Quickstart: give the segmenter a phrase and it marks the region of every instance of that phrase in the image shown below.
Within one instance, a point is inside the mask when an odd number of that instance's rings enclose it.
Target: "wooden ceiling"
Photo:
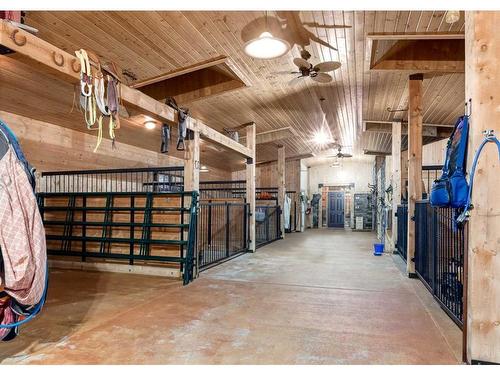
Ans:
[[[258,133],[289,126],[295,130],[296,136],[280,141],[286,148],[287,157],[323,151],[311,141],[312,135],[324,124],[346,151],[361,155],[363,149],[391,151],[391,135],[386,133],[362,132],[362,121],[388,121],[407,117],[406,112],[389,113],[386,108],[401,109],[407,106],[407,72],[370,71],[370,47],[365,34],[376,32],[462,32],[464,27],[463,14],[460,21],[452,25],[445,24],[443,11],[327,11],[269,12],[268,24],[274,33],[288,40],[292,46],[291,52],[278,59],[264,61],[250,58],[243,53],[244,42],[263,32],[266,12],[178,11],[152,12],[70,12],[28,11],[26,23],[39,29],[39,37],[71,53],[80,48],[92,49],[105,60],[116,62],[123,70],[130,84],[226,55],[248,87],[182,104],[190,108],[194,116],[216,129],[230,128],[251,121],[256,121]],[[0,98],[3,109],[86,131],[83,122],[78,116],[68,114],[72,100],[72,88],[40,72],[29,70],[26,66],[2,60],[2,67],[9,66],[0,76],[2,87]],[[424,80],[424,123],[451,124],[464,108],[464,75],[456,73],[430,77]],[[330,60],[340,61],[343,67],[332,73],[332,84],[320,84],[305,78],[289,83],[294,76],[281,73],[296,70],[291,60],[299,56],[299,48],[306,48],[311,54],[313,63]],[[121,141],[157,150],[157,135],[132,126]],[[206,149],[208,164],[227,165],[231,169],[241,168],[243,163],[214,150]],[[269,144],[258,146],[257,157],[259,161],[276,159],[276,148]]]

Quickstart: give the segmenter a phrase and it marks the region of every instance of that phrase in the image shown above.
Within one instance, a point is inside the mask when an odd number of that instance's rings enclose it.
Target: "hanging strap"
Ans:
[[[492,142],[496,144],[498,152],[499,159],[500,161],[500,142],[494,134],[494,130],[483,131],[485,137],[479,147],[475,154],[471,170],[469,185],[469,189],[468,193],[467,202],[464,210],[458,217],[456,221],[460,224],[468,220],[470,211],[473,207],[471,203],[473,187],[474,177],[477,164],[482,151],[484,147],[487,143]]]
[[[22,320],[18,321],[14,323],[6,324],[0,324],[0,329],[9,329],[18,327],[28,322],[34,318],[41,310],[44,304],[45,304],[48,287],[48,279],[49,275],[48,264],[47,267],[45,277],[45,282],[44,291],[40,300],[33,310],[27,317]]]

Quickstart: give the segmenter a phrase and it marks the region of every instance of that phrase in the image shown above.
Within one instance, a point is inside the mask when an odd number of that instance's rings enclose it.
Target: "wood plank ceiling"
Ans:
[[[362,132],[362,120],[388,121],[407,117],[406,112],[390,113],[385,108],[407,108],[407,73],[381,72],[369,71],[370,55],[366,32],[413,32],[464,31],[464,18],[452,25],[444,23],[444,11],[324,11],[268,12],[268,26],[292,43],[292,51],[281,58],[264,61],[250,58],[243,53],[243,42],[263,31],[266,12],[187,11],[109,12],[48,12],[28,11],[26,23],[38,28],[40,37],[69,52],[82,48],[93,50],[105,60],[116,62],[125,72],[129,84],[222,55],[229,57],[249,87],[183,104],[189,107],[194,115],[218,130],[251,121],[256,121],[258,133],[291,125],[296,130],[297,136],[280,142],[286,146],[287,156],[322,152],[310,139],[324,123],[346,151],[361,155],[363,149],[391,151],[391,134]],[[424,123],[451,124],[463,110],[464,94],[464,74],[447,74],[424,79]],[[12,111],[16,105],[27,106],[22,113],[36,118],[42,101],[47,108],[57,108],[69,112],[71,96],[67,88],[52,82],[58,92],[43,92],[44,86],[36,83],[40,75],[31,74],[32,83],[24,79],[25,86],[16,97],[13,72],[18,69],[18,74],[28,74],[10,64],[11,83],[7,87],[8,95],[0,93],[2,103],[7,95],[13,102],[8,106]],[[312,54],[311,62],[316,63],[328,60],[338,60],[343,66],[332,74],[334,80],[329,84],[318,84],[304,77],[290,85],[291,75],[279,73],[296,70],[292,62],[294,57],[299,57],[299,47],[307,49]],[[147,147],[154,141],[153,149],[157,149],[156,141],[142,129],[133,129],[124,141]],[[258,161],[276,159],[276,149],[268,144],[258,147]],[[225,165],[226,156],[215,151],[206,150],[213,164]],[[76,118],[63,114],[57,121],[74,122]],[[235,159],[228,168],[237,169],[243,165]],[[64,105],[56,103],[61,92],[65,93]],[[83,122],[70,125],[85,131]],[[29,92],[35,93],[36,99],[26,99]]]

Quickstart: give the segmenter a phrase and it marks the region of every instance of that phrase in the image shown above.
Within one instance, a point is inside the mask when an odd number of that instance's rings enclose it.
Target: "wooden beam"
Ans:
[[[393,122],[392,127],[392,156],[391,160],[392,168],[392,186],[393,190],[392,201],[392,242],[394,246],[393,251],[397,250],[396,249],[398,226],[396,214],[397,212],[397,206],[401,204],[401,122]]]
[[[367,149],[363,150],[363,154],[365,155],[376,156],[387,156],[392,154],[390,152],[375,150],[365,150]]]
[[[423,110],[422,106],[423,90],[423,74],[416,74],[409,77],[409,109],[408,114],[409,118],[408,151],[408,218],[407,265],[407,270],[408,276],[413,277],[415,274],[415,264],[414,260],[415,252],[415,223],[412,219],[415,215],[415,211],[416,201],[422,199],[422,151],[423,147],[422,128],[422,124]]]
[[[163,101],[169,97],[173,97],[179,105],[181,105],[205,98],[210,97],[245,87],[244,83],[232,74],[229,73],[224,69],[216,67],[210,67],[166,79],[140,87],[138,90],[157,100]]]
[[[296,131],[291,127],[282,127],[284,128],[275,129],[263,132],[256,134],[256,145],[270,143],[285,139],[290,138],[297,135]],[[232,129],[237,129],[236,127]]]
[[[288,161],[298,160],[310,158],[316,155],[309,153],[307,154],[302,154],[286,157],[285,160]],[[257,162],[256,164],[260,166],[267,164],[277,163],[277,159],[272,159],[274,160],[268,160]]]
[[[455,39],[460,40],[465,38],[465,33],[449,32],[385,32],[378,32],[376,33],[367,33],[367,39],[376,40],[440,40],[444,40]]]
[[[187,140],[185,142],[186,144],[185,155],[184,188],[187,191],[199,191],[199,184],[200,162],[200,132],[197,125],[198,125],[196,120],[190,118],[188,121],[191,124],[187,127],[192,130],[193,134],[193,139]]]
[[[246,158],[253,157],[253,152],[248,148],[208,126],[204,124],[199,120],[197,120],[196,125],[201,137],[209,140],[225,148],[230,149],[236,152],[242,156]],[[191,127],[193,125],[188,123],[188,129],[193,130]]]
[[[214,58],[198,63],[185,67],[179,68],[157,76],[143,80],[135,82],[129,87],[139,88],[159,82],[163,81],[199,70],[222,64],[226,63],[228,57],[224,56],[219,56]]]
[[[57,77],[74,84],[80,81],[80,72],[79,63],[76,57],[25,31],[14,26],[6,20],[0,20],[0,44],[22,55],[31,61],[50,69]],[[122,98],[126,106],[134,110],[161,122],[177,123],[177,114],[175,110],[165,104],[160,102],[137,90],[121,83],[120,87]],[[236,152],[246,158],[252,155],[251,150],[218,132],[199,121],[189,121],[188,129],[196,122],[200,133],[204,138]],[[62,65],[55,62],[63,61]]]
[[[436,137],[445,138],[450,136],[453,130],[453,126],[448,125],[428,124],[422,124],[423,128],[423,136],[430,137]],[[375,132],[379,133],[392,134],[392,123],[388,122],[364,121],[364,131],[369,132]],[[402,129],[401,128],[402,135],[408,135],[408,124],[405,122],[399,122]]]
[[[255,123],[246,127],[246,146],[253,152],[253,156],[247,160],[246,171],[246,202],[250,205],[249,230],[249,250],[255,253],[256,247],[256,230],[255,221],[256,199],[255,189],[256,185],[256,166],[255,162],[256,142],[256,126]]]
[[[483,150],[476,169],[472,199],[474,207],[470,214],[468,233],[468,252],[465,258],[466,290],[465,318],[464,329],[466,341],[465,345],[468,362],[481,361],[500,364],[500,206],[499,193],[500,179],[498,154],[495,145],[487,145]],[[497,137],[500,136],[500,97],[499,93],[500,79],[500,11],[465,11],[466,52],[466,70],[465,74],[466,100],[471,99],[472,105],[471,121],[468,146],[469,154],[468,161],[470,170],[472,155],[484,138],[482,131],[493,129]]]
[[[285,164],[286,166],[285,157],[285,147],[281,145],[278,148],[278,163],[277,167],[278,171],[278,204],[281,209],[281,213],[280,228],[283,238],[285,237],[284,214],[284,203],[286,192],[286,175]]]
[[[440,39],[422,40],[399,40],[388,49],[378,60],[374,61],[373,53],[370,65],[370,70],[403,71],[441,73],[463,73],[465,68],[465,52],[463,39]]]
[[[25,31],[14,26],[6,20],[0,20],[0,44],[38,63],[48,67],[60,78],[72,83],[78,83],[80,79],[80,66],[76,57]],[[136,90],[124,85],[120,85],[122,98],[126,106],[134,108],[151,117],[164,122],[175,122],[176,116],[176,112],[171,108]],[[56,62],[64,62],[59,66]]]

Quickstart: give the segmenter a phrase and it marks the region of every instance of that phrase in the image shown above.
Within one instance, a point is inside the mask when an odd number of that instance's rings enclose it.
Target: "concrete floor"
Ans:
[[[20,337],[11,343],[0,343],[0,363],[39,364],[101,363],[105,364],[460,364],[461,332],[442,311],[419,281],[406,278],[398,267],[399,257],[390,255],[375,258],[372,253],[373,234],[325,229],[287,235],[285,240],[279,241],[202,273],[201,278],[184,288],[179,282],[150,276],[59,270],[52,269],[48,302],[42,315],[23,329]]]

